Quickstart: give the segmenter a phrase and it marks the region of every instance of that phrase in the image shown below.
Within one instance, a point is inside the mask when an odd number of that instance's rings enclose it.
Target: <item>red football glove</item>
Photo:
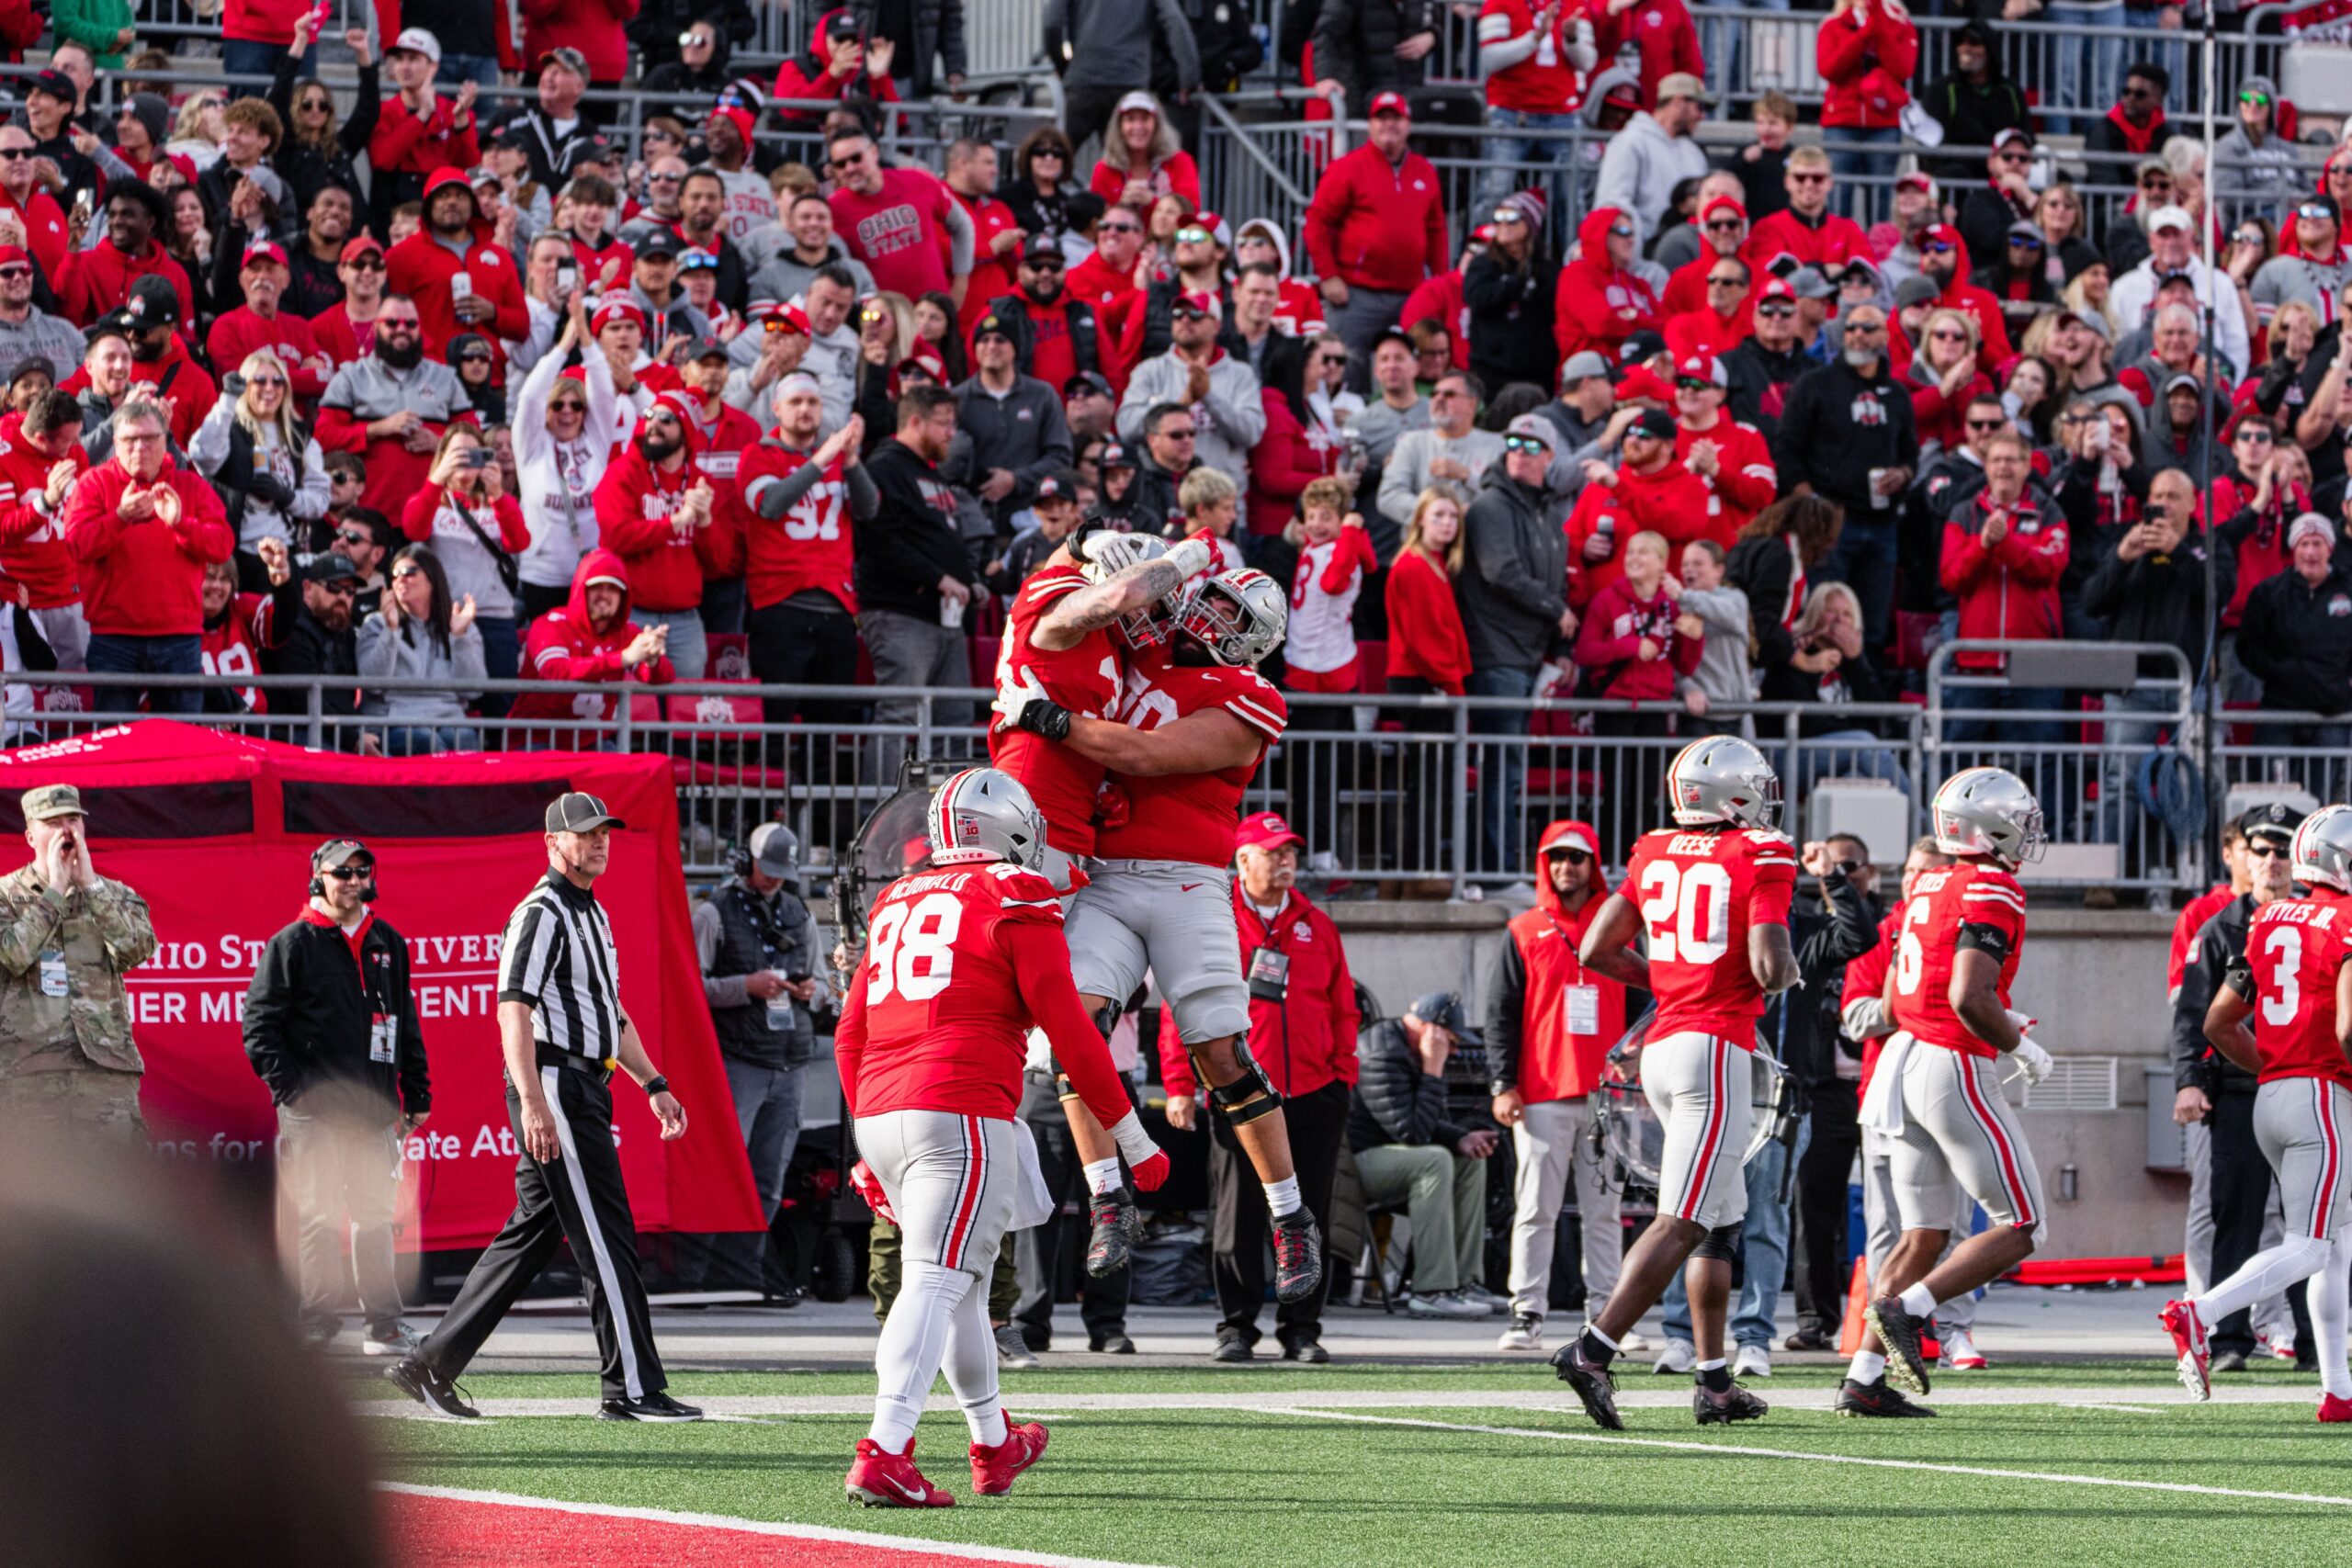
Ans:
[[[1109,1129],[1127,1162],[1137,1188],[1144,1191],[1155,1190],[1164,1183],[1170,1173],[1170,1164],[1166,1155],[1143,1129],[1136,1112],[1131,1111]]]
[[[883,1187],[865,1161],[862,1158],[851,1168],[850,1179],[853,1186],[876,1216],[895,1226],[898,1222]]]
[[[1170,1162],[1164,1150],[1156,1149],[1148,1158],[1130,1167],[1136,1185],[1140,1190],[1148,1191],[1156,1190],[1163,1185],[1170,1172]]]

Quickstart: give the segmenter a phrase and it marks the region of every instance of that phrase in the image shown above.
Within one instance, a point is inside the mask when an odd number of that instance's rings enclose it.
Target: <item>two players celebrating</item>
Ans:
[[[1646,833],[1634,848],[1625,880],[1589,927],[1578,956],[1586,966],[1653,994],[1657,1008],[1641,1059],[1642,1088],[1664,1131],[1657,1219],[1633,1248],[1606,1305],[1552,1361],[1598,1426],[1622,1430],[1610,1367],[1621,1341],[1682,1269],[1699,1350],[1692,1409],[1701,1426],[1758,1418],[1767,1404],[1730,1378],[1723,1345],[1733,1260],[1747,1201],[1740,1168],[1752,1121],[1748,1056],[1766,999],[1799,978],[1786,927],[1798,863],[1790,840],[1777,831],[1780,782],[1759,751],[1743,739],[1715,737],[1683,749],[1667,774],[1673,827]],[[1989,1282],[2029,1257],[2041,1238],[2044,1207],[2033,1157],[1999,1089],[1998,1062],[2013,1057],[2032,1083],[2045,1076],[2052,1061],[2007,1004],[2024,934],[2026,899],[2013,872],[2043,846],[2042,812],[2023,783],[2003,769],[1972,768],[1944,783],[1932,806],[1935,839],[1955,863],[1922,876],[1904,909],[1883,1003],[1897,1029],[1879,1061],[1862,1118],[1893,1139],[1893,1172],[1903,1229],[1866,1313],[1875,1347],[1858,1353],[1835,1402],[1840,1416],[1930,1416],[1887,1382],[1923,1395],[1929,1387],[1921,1332],[1938,1305]],[[1984,1206],[1993,1225],[1944,1253],[1960,1214],[1959,1190]]]

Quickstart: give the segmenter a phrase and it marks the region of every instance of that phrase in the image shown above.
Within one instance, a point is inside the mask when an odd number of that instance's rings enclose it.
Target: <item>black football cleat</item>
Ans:
[[[706,1417],[702,1408],[682,1404],[662,1391],[655,1391],[637,1398],[607,1398],[599,1404],[598,1418],[605,1420],[658,1423],[683,1423],[699,1421]]]
[[[480,1419],[480,1410],[467,1403],[454,1382],[430,1369],[412,1355],[402,1359],[385,1371],[386,1379],[435,1414],[449,1419]]]
[[[1719,1393],[1701,1384],[1694,1387],[1693,1414],[1698,1425],[1729,1424],[1762,1418],[1769,1411],[1769,1404],[1739,1383],[1734,1383]]]
[[[1101,1280],[1128,1267],[1134,1242],[1143,1234],[1140,1210],[1123,1192],[1094,1197],[1091,1201],[1091,1233],[1085,1258],[1088,1276]]]
[[[1322,1242],[1312,1214],[1303,1207],[1273,1222],[1271,1239],[1276,1264],[1276,1292],[1279,1303],[1294,1303],[1311,1295],[1320,1281],[1323,1271]]]
[[[1871,1300],[1864,1311],[1865,1324],[1878,1340],[1887,1359],[1887,1375],[1894,1383],[1913,1393],[1924,1395],[1930,1392],[1928,1361],[1921,1341],[1920,1322],[1905,1310],[1896,1297],[1882,1296]]]
[[[1569,1383],[1577,1394],[1589,1416],[1606,1430],[1623,1430],[1623,1422],[1613,1402],[1614,1383],[1611,1371],[1591,1361],[1584,1353],[1581,1336],[1555,1353],[1551,1359],[1559,1379]]]
[[[1933,1418],[1938,1414],[1935,1410],[1914,1403],[1888,1385],[1883,1378],[1866,1385],[1848,1377],[1842,1383],[1833,1405],[1833,1415],[1843,1417],[1905,1418]]]

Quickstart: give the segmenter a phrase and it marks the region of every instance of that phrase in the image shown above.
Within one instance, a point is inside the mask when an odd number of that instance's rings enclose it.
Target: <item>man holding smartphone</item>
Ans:
[[[798,891],[800,848],[795,834],[782,823],[767,822],[757,827],[733,862],[733,874],[693,910],[692,927],[706,993],[764,1219],[774,1222],[800,1128],[801,1077],[814,1048],[813,1011],[829,1001],[815,923]],[[779,1304],[797,1304],[799,1293],[787,1281],[769,1292],[763,1278],[763,1235],[723,1237],[718,1251],[722,1277],[706,1282],[719,1288],[760,1288]]]
[[[157,943],[147,905],[136,892],[95,872],[82,801],[72,784],[51,784],[25,791],[20,807],[32,861],[0,881],[0,1115],[16,1123],[49,1124],[130,1139],[145,1137],[138,1098],[143,1063],[133,1041],[124,976],[155,952]]]

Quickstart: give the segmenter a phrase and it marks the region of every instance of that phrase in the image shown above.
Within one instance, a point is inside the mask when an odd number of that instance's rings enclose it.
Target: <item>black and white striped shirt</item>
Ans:
[[[533,1036],[541,1046],[600,1061],[616,1055],[621,1031],[616,952],[607,918],[594,897],[552,870],[513,911],[505,929],[499,979],[499,1000],[526,1002],[533,1008]]]

